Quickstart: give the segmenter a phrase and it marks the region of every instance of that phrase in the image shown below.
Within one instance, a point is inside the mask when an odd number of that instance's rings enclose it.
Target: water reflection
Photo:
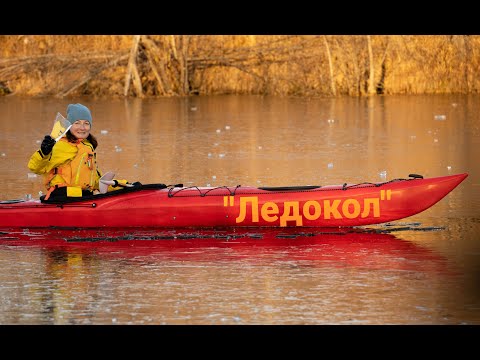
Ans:
[[[447,263],[445,258],[431,250],[391,234],[380,233],[359,229],[323,229],[305,228],[300,230],[293,228],[278,229],[258,228],[205,230],[148,229],[136,230],[129,229],[101,230],[47,230],[12,232],[0,234],[0,245],[5,246],[27,246],[42,250],[52,262],[61,254],[101,259],[122,259],[137,262],[178,261],[218,263],[238,261],[242,261],[260,265],[275,262],[290,262],[291,266],[342,267],[353,267],[373,269],[397,269],[419,271],[447,272]],[[59,262],[65,263],[64,257],[59,257]]]
[[[438,309],[427,284],[436,283],[451,284],[456,282],[458,271],[439,253],[391,234],[380,234],[361,231],[353,233],[329,229],[291,229],[232,229],[179,232],[175,230],[156,231],[152,229],[107,231],[58,230],[13,232],[1,234],[0,253],[21,260],[15,267],[18,277],[5,279],[4,286],[19,281],[20,285],[14,285],[8,297],[20,306],[14,307],[4,304],[0,317],[1,323],[91,324],[132,323],[184,324],[327,323],[383,323],[380,313],[387,312],[391,323],[412,323],[408,318],[412,301],[420,304],[414,322],[426,323]],[[396,297],[400,288],[405,292],[402,300]],[[439,320],[434,316],[434,321],[449,322],[451,317]],[[370,307],[365,316],[361,315],[365,306]],[[27,295],[23,290],[26,286],[30,290]],[[381,308],[373,305],[386,302]],[[463,315],[453,314],[455,320]]]
[[[81,323],[86,320],[93,319],[93,315],[88,313],[86,310],[96,299],[89,295],[97,285],[94,280],[99,276],[95,273],[94,260],[89,254],[65,251],[64,249],[56,249],[52,248],[47,251],[41,251],[45,261],[44,275],[47,284],[42,291],[42,298],[41,302],[44,307],[43,316],[47,319],[52,319],[54,323],[60,324],[65,322],[64,319],[67,313],[74,313],[78,315],[69,319],[67,323],[72,324]]]

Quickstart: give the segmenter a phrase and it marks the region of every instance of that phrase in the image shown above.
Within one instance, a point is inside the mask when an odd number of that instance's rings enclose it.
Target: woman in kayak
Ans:
[[[67,111],[67,119],[72,126],[57,143],[50,135],[46,135],[40,147],[31,157],[27,167],[36,174],[43,175],[47,193],[43,200],[64,200],[68,197],[79,197],[91,195],[98,193],[100,182],[101,174],[97,167],[95,150],[98,144],[97,140],[90,132],[92,125],[92,118],[90,110],[84,104],[68,104]],[[108,185],[108,191],[117,190],[127,186],[133,186],[125,180],[104,181]]]

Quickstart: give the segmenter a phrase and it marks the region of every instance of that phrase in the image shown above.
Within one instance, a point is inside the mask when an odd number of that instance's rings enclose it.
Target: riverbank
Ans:
[[[0,38],[0,95],[39,96],[147,97],[231,94],[285,95],[296,96],[358,96],[392,94],[436,94],[479,93],[480,79],[476,71],[480,66],[480,36],[359,35],[350,36],[340,35],[260,35],[71,35],[7,35]]]

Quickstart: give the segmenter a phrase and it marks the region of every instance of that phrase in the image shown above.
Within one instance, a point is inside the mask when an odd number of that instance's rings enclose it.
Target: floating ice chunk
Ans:
[[[220,133],[221,131],[221,129],[217,129],[216,132],[216,133]]]
[[[436,120],[446,120],[446,115],[441,114],[443,115],[435,115],[434,118]]]
[[[327,169],[328,168],[330,169],[334,167],[334,164],[332,163],[328,163],[327,165]]]
[[[101,130],[100,133],[104,135],[107,134],[108,134],[108,130]]]
[[[434,140],[435,144],[436,143],[439,141],[436,137]]]
[[[197,111],[197,107],[195,106],[193,106],[189,109],[192,111]]]
[[[216,179],[216,175],[214,175],[213,174],[212,179]]]
[[[4,157],[6,156],[6,153],[1,153],[1,156]]]
[[[452,107],[456,107],[459,105],[456,103],[452,103],[452,105],[451,103]]]
[[[209,152],[207,155],[209,158],[212,157],[212,153]]]
[[[230,130],[230,126],[228,125],[226,125],[225,128],[226,130]]]
[[[327,122],[330,123],[330,124],[335,122],[335,120],[333,119],[328,119]]]
[[[261,150],[262,148],[262,146],[258,146],[258,149]]]
[[[37,178],[37,174],[31,173],[27,173],[27,178]]]
[[[43,192],[41,191],[38,192],[39,197],[43,196]]]
[[[118,146],[115,145],[115,151],[117,152],[121,152],[122,150],[122,148]]]
[[[224,153],[220,153],[218,156],[220,157],[218,158],[224,158],[225,156],[225,154]]]
[[[447,170],[450,171],[451,171],[452,167],[451,166],[447,166]]]
[[[384,170],[380,172],[379,171],[379,176],[382,178],[386,178],[387,174],[387,172],[388,171]]]

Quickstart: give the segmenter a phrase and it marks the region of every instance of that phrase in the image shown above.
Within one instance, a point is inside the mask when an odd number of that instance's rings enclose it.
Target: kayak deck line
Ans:
[[[414,178],[407,179],[401,178],[397,178],[389,181],[376,183],[366,182],[355,184],[332,185],[324,186],[317,185],[295,186],[264,187],[258,187],[254,189],[263,190],[262,192],[249,191],[249,194],[265,194],[265,191],[277,193],[306,192],[331,191],[340,190],[345,191],[351,189],[373,187],[380,187],[390,183],[402,181],[411,181],[416,179]],[[230,196],[235,196],[238,189],[242,189],[242,185],[237,185],[232,192],[228,186],[209,187],[205,192],[202,192],[201,187],[194,186],[179,188],[170,188],[168,197],[173,197],[181,192],[194,189],[198,191],[198,194],[189,194],[185,196],[207,196],[210,192],[221,189],[225,189],[230,192]],[[209,196],[223,196],[226,194],[212,194]],[[253,188],[245,185],[244,189],[251,189]]]

